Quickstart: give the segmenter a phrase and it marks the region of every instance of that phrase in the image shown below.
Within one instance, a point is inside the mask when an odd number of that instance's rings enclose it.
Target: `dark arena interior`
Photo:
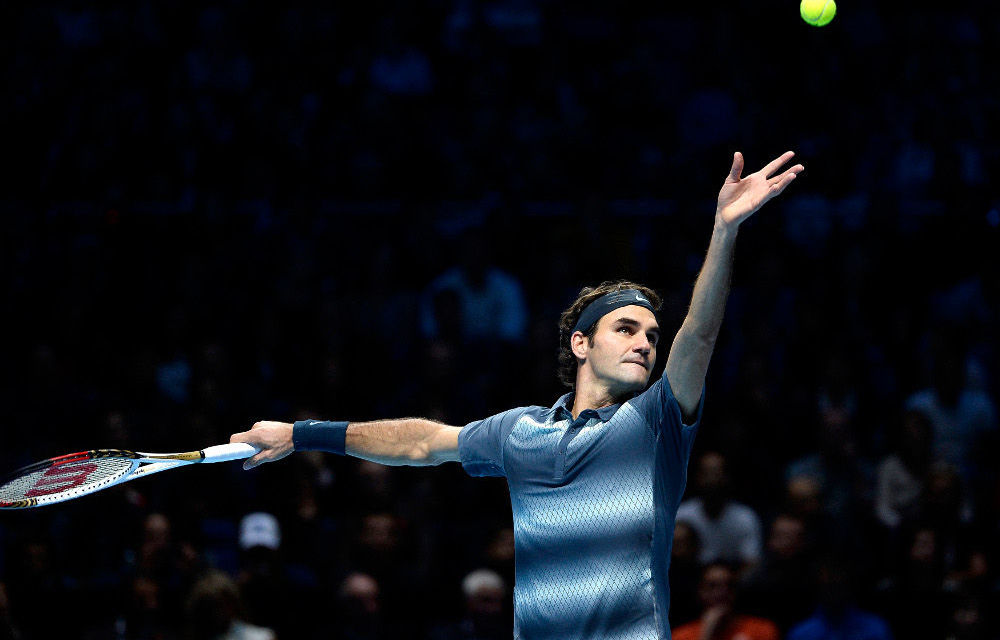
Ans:
[[[713,3],[468,0],[273,3],[175,0],[41,1],[0,6],[4,177],[0,193],[0,295],[3,301],[0,473],[68,452],[100,448],[170,452],[216,446],[261,420],[369,420],[416,415],[458,427],[519,405],[551,406],[566,390],[557,377],[560,314],[585,286],[619,278],[644,283],[663,296],[658,380],[709,246],[719,191],[739,150],[750,173],[790,149],[805,172],[740,228],[725,315],[705,381],[705,402],[670,551],[669,623],[678,639],[690,630],[750,620],[770,633],[746,638],[823,639],[823,623],[858,639],[1000,639],[1000,331],[1000,3],[842,0],[828,26],[806,25],[795,0],[736,0]],[[504,478],[472,478],[454,461],[431,468],[394,467],[313,450],[245,472],[237,462],[178,470],[42,508],[0,510],[0,640],[338,639],[490,640],[513,637],[516,533]],[[715,521],[708,540],[697,521],[703,511],[734,513],[732,526]]]

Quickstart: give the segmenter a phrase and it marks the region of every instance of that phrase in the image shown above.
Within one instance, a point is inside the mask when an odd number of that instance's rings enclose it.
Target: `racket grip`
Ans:
[[[244,459],[253,456],[261,450],[247,443],[231,443],[229,444],[211,446],[204,449],[203,452],[205,456],[202,462],[209,463],[220,462]]]

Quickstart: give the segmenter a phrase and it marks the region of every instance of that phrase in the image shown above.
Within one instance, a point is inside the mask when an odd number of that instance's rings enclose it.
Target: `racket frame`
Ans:
[[[257,447],[242,442],[208,447],[202,450],[172,453],[150,453],[119,449],[96,449],[67,454],[30,464],[4,476],[0,481],[0,487],[20,477],[42,470],[71,463],[110,458],[129,460],[132,467],[118,476],[113,476],[104,481],[77,489],[76,487],[55,491],[51,494],[11,501],[0,500],[0,510],[31,508],[62,502],[94,493],[128,481],[178,467],[192,464],[221,462],[246,458],[260,452]]]

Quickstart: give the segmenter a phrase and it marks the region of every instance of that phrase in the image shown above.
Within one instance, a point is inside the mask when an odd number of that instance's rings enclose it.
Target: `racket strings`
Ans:
[[[126,458],[105,457],[75,461],[32,470],[9,479],[0,486],[0,502],[14,502],[32,498],[55,497],[64,494],[77,494],[95,490],[128,474],[136,464],[133,460]]]

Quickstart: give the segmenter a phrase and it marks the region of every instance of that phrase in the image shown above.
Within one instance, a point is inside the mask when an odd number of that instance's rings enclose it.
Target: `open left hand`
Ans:
[[[802,164],[797,164],[779,174],[778,170],[794,156],[794,152],[788,151],[772,161],[760,170],[741,179],[744,163],[743,155],[737,151],[734,155],[732,168],[719,193],[717,208],[717,222],[727,225],[738,225],[744,220],[748,218],[765,203],[783,191],[804,168]]]

